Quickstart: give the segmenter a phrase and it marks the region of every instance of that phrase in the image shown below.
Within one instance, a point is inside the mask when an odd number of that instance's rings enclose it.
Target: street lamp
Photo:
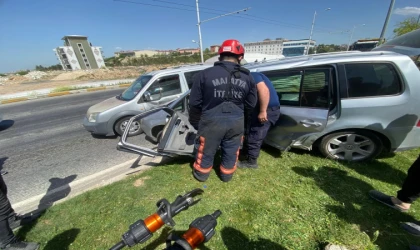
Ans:
[[[234,14],[239,14],[240,12],[244,12],[250,9],[250,7],[236,11],[221,15],[202,21],[200,21],[199,10],[198,0],[196,0],[197,17],[198,23],[197,23],[199,35],[199,41],[201,60],[203,64],[204,62],[203,52],[202,45],[201,27],[201,23],[205,22],[218,18]]]
[[[312,39],[313,31],[316,17],[317,13],[316,11],[315,11],[313,19],[312,24],[310,35],[308,43],[308,46],[306,54],[308,55],[309,53],[310,43]],[[328,11],[332,9],[330,8],[328,8],[323,11]]]
[[[355,30],[355,28],[358,26],[354,25],[352,31],[351,30],[349,41],[347,47],[347,51],[349,51],[350,44]],[[365,24],[363,24],[360,26],[365,26]]]

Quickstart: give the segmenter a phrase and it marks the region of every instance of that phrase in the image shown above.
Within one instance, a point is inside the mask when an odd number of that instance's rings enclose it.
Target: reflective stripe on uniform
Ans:
[[[235,164],[232,169],[228,169],[223,167],[223,165],[220,166],[220,171],[224,174],[228,175],[233,174],[236,170],[237,167],[236,164]]]
[[[220,171],[224,174],[228,174],[226,175],[232,174],[236,171],[237,167],[236,164],[238,160],[240,149],[239,147],[236,153],[236,157],[235,164],[232,169],[229,169],[225,168],[222,164],[220,167]],[[241,140],[243,140],[244,137],[242,136]]]
[[[194,169],[202,173],[206,174],[210,172],[212,168],[212,166],[211,166],[208,168],[202,168],[201,166],[204,149],[205,143],[205,138],[201,136],[200,135],[199,140],[200,143],[197,152],[196,160],[193,165]]]

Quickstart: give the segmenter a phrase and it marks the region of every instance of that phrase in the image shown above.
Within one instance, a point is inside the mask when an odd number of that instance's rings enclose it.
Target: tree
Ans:
[[[395,37],[400,36],[404,34],[415,30],[420,28],[420,24],[417,19],[418,18],[412,17],[410,18],[408,18],[401,22],[397,24],[395,29],[393,30]]]
[[[343,49],[340,45],[332,44],[320,44],[316,46],[316,53],[324,53],[335,52],[342,51]],[[309,54],[314,54],[315,50],[315,48],[311,47],[309,50]]]
[[[207,48],[204,50],[204,54],[210,54],[211,53],[209,48]]]

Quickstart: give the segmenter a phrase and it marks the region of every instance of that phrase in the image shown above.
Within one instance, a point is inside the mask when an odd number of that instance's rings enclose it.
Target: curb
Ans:
[[[12,94],[6,95],[0,95],[0,104],[6,104],[19,102],[36,99],[61,96],[80,93],[90,92],[121,88],[126,88],[132,85],[125,82],[131,82],[136,79],[122,79],[120,80],[104,81],[85,84],[76,85],[68,86],[71,88],[77,88],[74,90],[69,90],[58,92],[54,92],[54,88],[47,89],[43,89]]]
[[[103,187],[112,183],[122,180],[130,175],[142,172],[151,168],[155,165],[163,164],[169,160],[169,158],[163,157],[158,157],[152,158],[145,156],[141,156],[139,157],[109,168],[102,171],[72,182],[67,185],[59,187],[28,199],[11,205],[17,214],[37,214],[56,204],[61,203],[77,196],[91,190]]]

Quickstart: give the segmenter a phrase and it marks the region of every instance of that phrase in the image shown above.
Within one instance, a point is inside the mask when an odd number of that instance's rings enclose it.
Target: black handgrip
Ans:
[[[119,250],[125,247],[125,243],[122,241],[121,241],[115,245],[108,250]]]

